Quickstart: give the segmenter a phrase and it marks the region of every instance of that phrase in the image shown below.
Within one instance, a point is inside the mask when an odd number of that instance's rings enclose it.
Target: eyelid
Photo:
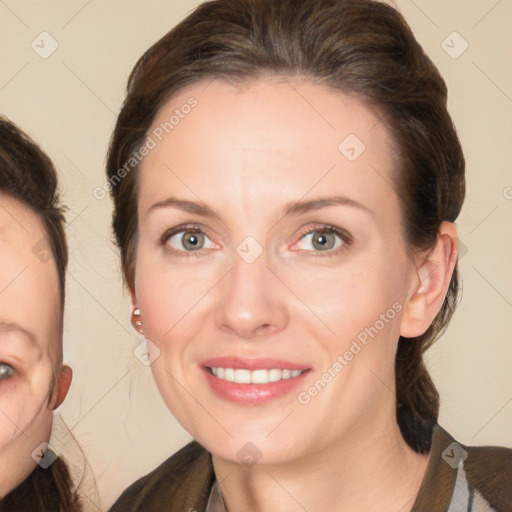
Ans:
[[[30,344],[24,337],[22,342],[21,338],[17,338],[17,333],[12,333],[14,336],[9,340],[2,341],[0,347],[0,364],[6,364],[14,368],[17,374],[25,374],[31,367],[39,362],[44,355],[42,348],[38,344],[37,346]]]
[[[313,223],[313,225],[308,225],[300,230],[300,237],[301,237],[312,232],[332,232],[340,236],[347,243],[352,243],[353,239],[352,235],[348,231],[344,229],[330,224],[322,223]]]

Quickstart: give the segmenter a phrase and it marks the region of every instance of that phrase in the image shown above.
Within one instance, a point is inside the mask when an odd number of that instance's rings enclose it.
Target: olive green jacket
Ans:
[[[429,462],[421,487],[411,512],[512,512],[512,449],[497,447],[469,447],[459,444],[440,425],[434,425]],[[126,489],[109,512],[206,512],[208,502],[215,479],[211,456],[201,445],[193,441],[177,452],[153,471],[140,479]]]

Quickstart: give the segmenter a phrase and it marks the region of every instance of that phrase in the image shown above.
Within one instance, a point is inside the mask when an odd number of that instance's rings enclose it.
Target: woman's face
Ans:
[[[399,199],[392,180],[397,164],[392,154],[390,137],[376,114],[354,99],[320,85],[262,79],[240,89],[220,80],[198,83],[181,91],[160,111],[148,133],[153,142],[140,168],[138,206],[139,228],[133,301],[140,309],[144,334],[160,351],[151,368],[164,401],[185,429],[215,455],[235,462],[247,460],[277,463],[299,458],[355,436],[376,437],[375,425],[394,422],[394,359],[406,302],[417,280],[403,237]]]
[[[52,352],[55,358],[61,338],[60,331],[60,303],[57,271],[39,218],[26,206],[10,197],[0,193],[0,497],[5,494],[23,480],[37,464],[31,455],[41,443],[49,440],[52,422],[52,414],[48,402],[53,365]]]

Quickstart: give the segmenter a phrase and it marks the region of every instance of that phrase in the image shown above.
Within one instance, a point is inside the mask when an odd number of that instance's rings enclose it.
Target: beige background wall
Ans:
[[[58,166],[65,204],[69,207],[67,226],[71,255],[68,279],[65,342],[66,359],[74,367],[75,379],[61,414],[88,459],[98,485],[99,497],[90,492],[90,510],[105,510],[125,486],[181,447],[189,438],[163,405],[149,371],[131,353],[139,342],[129,323],[129,302],[123,292],[116,251],[110,239],[111,202],[93,198],[93,189],[104,182],[104,159],[109,137],[122,100],[127,76],[140,54],[200,3],[196,0],[151,1],[75,0],[44,1],[0,0],[0,112],[16,122],[41,144]],[[450,89],[450,109],[461,138],[467,159],[468,195],[458,227],[466,251],[460,262],[464,283],[464,298],[448,332],[429,353],[429,365],[442,399],[440,423],[464,444],[499,444],[512,446],[512,175],[510,166],[512,151],[512,70],[510,65],[512,0],[446,1],[398,0],[398,4],[424,48],[443,73]],[[71,454],[72,442],[57,434],[54,442]],[[53,44],[59,47],[48,57]]]

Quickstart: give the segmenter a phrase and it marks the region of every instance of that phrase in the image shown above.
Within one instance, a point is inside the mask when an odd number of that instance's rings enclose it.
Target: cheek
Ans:
[[[394,373],[396,347],[399,336],[406,284],[403,271],[398,270],[405,268],[401,256],[396,254],[394,263],[381,254],[359,261],[348,269],[333,272],[330,279],[322,278],[303,283],[303,290],[310,289],[309,299],[319,317],[330,327],[334,334],[320,340],[323,346],[325,357],[321,373],[331,369],[336,376],[321,397],[316,398],[311,407],[329,408],[334,401],[343,402],[349,410],[362,410],[362,404],[372,404],[387,388],[381,383],[390,381]]]
[[[201,302],[215,283],[219,267],[218,263],[211,261],[199,263],[188,263],[184,261],[170,261],[157,250],[152,251],[139,243],[135,280],[135,292],[137,300],[137,304],[141,311],[141,319],[145,336],[164,345],[159,350],[166,349],[167,341],[172,338],[174,333],[180,329],[201,310]]]
[[[160,264],[151,264],[142,257],[138,262],[135,286],[137,304],[141,311],[141,320],[144,337],[150,340],[159,349],[159,355],[151,365],[153,376],[162,396],[169,407],[176,407],[176,401],[182,391],[176,382],[184,382],[185,378],[183,373],[188,351],[190,339],[194,337],[193,327],[198,323],[193,321],[198,312],[193,307],[201,296],[201,291],[194,285],[195,280],[191,278],[191,273],[186,271],[173,269]]]
[[[0,452],[14,439],[21,435],[21,427],[18,428],[18,423],[20,423],[21,412],[23,407],[23,395],[27,394],[29,390],[27,385],[25,394],[21,385],[16,385],[13,381],[3,380],[0,384]]]
[[[17,380],[13,378],[9,381],[0,381],[0,452],[10,444],[25,434],[30,437],[30,433],[34,425],[38,424],[40,417],[43,422],[45,417],[52,414],[47,411],[47,394],[40,391],[49,388],[41,386],[35,389],[26,381]]]
[[[173,274],[168,272],[162,274],[155,281],[149,273],[145,272],[136,283],[137,304],[141,311],[142,326],[145,337],[150,339],[158,345],[160,350],[165,350],[176,329],[180,327],[180,321],[190,310],[193,300],[197,295],[177,273]]]
[[[363,339],[365,330],[377,324],[377,329],[395,334],[398,330],[397,325],[400,319],[398,314],[403,307],[404,281],[400,274],[394,271],[386,258],[375,255],[371,258],[365,258],[348,265],[333,266],[327,269],[317,269],[301,272],[294,277],[291,273],[287,282],[293,283],[293,290],[309,308],[330,330],[334,338],[346,341],[354,339],[361,333]]]

